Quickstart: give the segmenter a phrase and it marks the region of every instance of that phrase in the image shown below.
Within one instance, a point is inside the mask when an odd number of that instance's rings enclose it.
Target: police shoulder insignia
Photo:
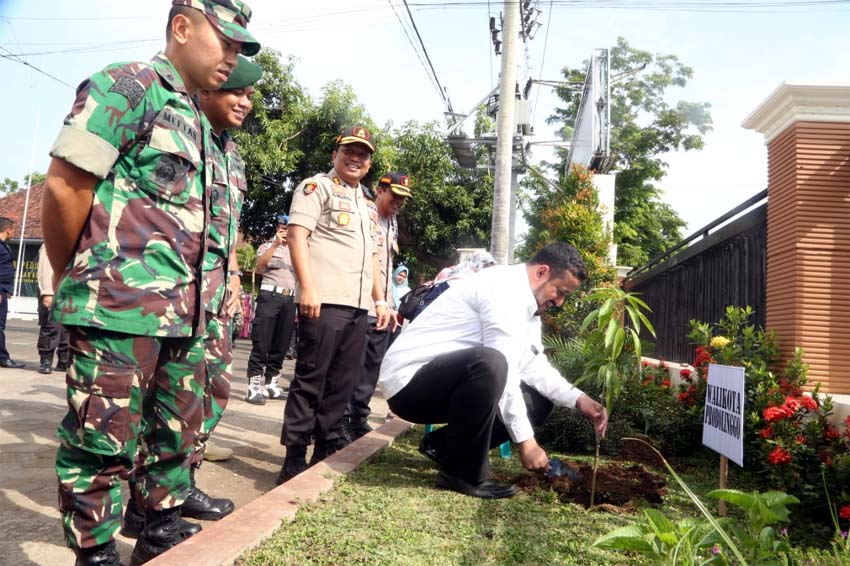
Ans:
[[[115,81],[108,92],[114,92],[127,98],[131,108],[135,108],[144,96],[145,90],[141,83],[134,78],[128,75],[122,75]]]
[[[303,191],[305,195],[309,195],[313,193],[316,189],[318,185],[314,182],[309,182],[304,186]]]
[[[341,226],[345,226],[349,224],[350,220],[350,215],[346,212],[342,212],[337,216],[337,221]]]
[[[341,185],[341,182],[339,178],[339,177],[334,176],[332,179],[333,184],[337,185]]]

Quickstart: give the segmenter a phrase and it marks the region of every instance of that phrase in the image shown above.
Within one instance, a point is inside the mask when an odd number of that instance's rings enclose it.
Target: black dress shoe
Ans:
[[[235,508],[233,501],[225,498],[213,498],[195,486],[181,507],[181,515],[185,517],[213,521],[217,521],[233,512]]]
[[[77,550],[77,558],[74,566],[121,566],[119,554],[116,547],[115,541],[112,540],[107,543],[96,547],[81,549]]]
[[[501,484],[490,481],[485,481],[478,484],[473,484],[468,482],[457,476],[452,476],[447,474],[441,470],[438,475],[436,484],[438,488],[454,491],[466,495],[487,499],[495,499],[512,497],[520,491],[517,486],[513,484]]]
[[[17,369],[25,367],[26,363],[22,362],[15,361],[9,358],[0,361],[0,367],[5,368],[10,368]]]
[[[434,444],[430,433],[426,433],[419,444],[418,451],[439,466],[441,466],[441,462],[440,457]]]

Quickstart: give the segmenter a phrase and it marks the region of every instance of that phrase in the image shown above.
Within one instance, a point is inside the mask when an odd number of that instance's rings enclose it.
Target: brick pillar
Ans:
[[[791,357],[795,346],[803,347],[805,361],[810,364],[809,379],[822,382],[822,391],[837,394],[850,394],[850,85],[815,85],[783,83],[744,120],[743,126],[765,135],[768,152],[767,272],[766,325],[777,332],[785,361]]]

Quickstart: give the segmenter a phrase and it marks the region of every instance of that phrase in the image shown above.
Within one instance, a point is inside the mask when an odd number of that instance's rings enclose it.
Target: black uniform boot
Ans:
[[[145,516],[139,507],[134,498],[131,497],[126,506],[124,515],[120,532],[123,536],[134,539],[138,537],[144,527]],[[201,530],[201,525],[186,521],[180,518],[180,531],[184,538],[188,538]]]
[[[75,566],[121,566],[119,554],[114,540],[110,540],[109,542],[95,547],[80,549],[76,551],[77,556]]]
[[[180,507],[159,511],[145,511],[145,526],[140,533],[133,551],[130,566],[139,566],[172,548],[187,538],[180,530]]]
[[[349,426],[352,438],[356,440],[364,436],[373,430],[371,426],[368,423],[367,418],[357,418],[351,417],[349,420]]]
[[[52,356],[48,357],[42,356],[40,360],[40,364],[38,372],[41,374],[48,374],[52,373]]]
[[[341,438],[330,440],[322,440],[316,439],[312,456],[309,463],[311,467],[320,462],[345,446],[345,441]]]
[[[194,518],[203,520],[216,521],[230,514],[235,508],[233,501],[225,498],[212,498],[195,485],[195,467],[192,467],[190,472],[191,484],[191,490],[187,498],[181,507],[181,515],[185,517]]]
[[[283,465],[275,481],[276,485],[280,485],[304,471],[308,468],[306,457],[307,445],[293,445],[286,447],[286,453]]]

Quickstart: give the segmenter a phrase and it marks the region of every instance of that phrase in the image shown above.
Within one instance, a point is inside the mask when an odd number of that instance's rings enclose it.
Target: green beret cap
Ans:
[[[220,90],[232,90],[239,89],[254,85],[261,77],[263,71],[261,66],[251,61],[242,55],[237,55],[237,65],[231,73],[227,81],[221,85]]]

